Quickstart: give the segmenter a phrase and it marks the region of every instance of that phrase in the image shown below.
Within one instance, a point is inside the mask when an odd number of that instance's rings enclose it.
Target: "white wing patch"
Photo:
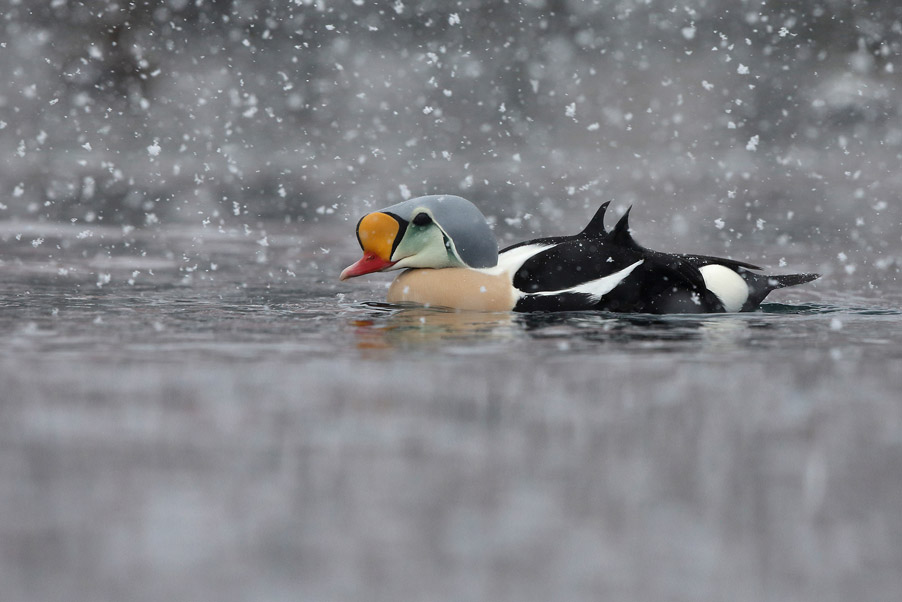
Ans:
[[[528,259],[541,252],[555,246],[554,244],[529,244],[509,250],[499,254],[497,266],[481,269],[479,270],[490,275],[498,275],[504,273],[508,273],[512,279],[516,272]]]
[[[616,287],[621,282],[630,275],[632,271],[644,262],[644,260],[640,260],[623,269],[598,279],[586,282],[570,288],[553,291],[543,291],[532,293],[524,293],[523,296],[551,296],[571,293],[584,294],[589,295],[593,302],[596,302]]]
[[[705,286],[718,297],[727,312],[737,312],[741,310],[749,295],[749,287],[745,280],[733,270],[724,266],[716,264],[709,264],[699,268],[705,282]]]

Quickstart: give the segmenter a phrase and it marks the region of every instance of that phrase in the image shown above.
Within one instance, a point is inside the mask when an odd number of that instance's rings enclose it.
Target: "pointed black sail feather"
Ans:
[[[586,226],[580,233],[579,236],[590,238],[598,238],[606,236],[608,234],[604,226],[604,220],[606,212],[610,204],[610,200],[602,204],[593,217]]]
[[[623,215],[614,227],[611,233],[612,243],[628,248],[641,248],[632,237],[629,225],[629,217],[632,207],[631,205]]]

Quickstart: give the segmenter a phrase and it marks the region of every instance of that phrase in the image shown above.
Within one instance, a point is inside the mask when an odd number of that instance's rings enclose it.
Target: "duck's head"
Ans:
[[[496,266],[498,250],[491,230],[483,214],[470,202],[460,197],[449,195],[433,195],[411,199],[364,216],[357,224],[357,238],[363,250],[363,258],[341,271],[341,280],[373,272],[412,268],[435,268],[458,267],[483,268]]]

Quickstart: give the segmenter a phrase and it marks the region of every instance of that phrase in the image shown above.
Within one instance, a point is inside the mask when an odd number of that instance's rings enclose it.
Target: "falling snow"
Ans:
[[[86,599],[172,599],[372,598],[498,599],[706,599],[728,582],[737,599],[896,599],[902,589],[898,462],[899,435],[897,401],[902,265],[902,96],[899,92],[902,20],[898,2],[561,1],[387,2],[156,0],[152,1],[8,0],[0,18],[0,263],[5,282],[4,429],[0,529],[6,537],[0,568],[5,599],[58,599],[63,590]],[[466,195],[488,215],[499,245],[576,232],[609,200],[608,228],[629,206],[635,239],[652,248],[727,257],[765,267],[766,273],[821,272],[820,281],[774,294],[778,309],[726,320],[649,321],[582,315],[557,321],[405,312],[379,306],[391,274],[338,283],[339,270],[361,256],[355,228],[362,214],[432,192]],[[601,537],[584,525],[618,525],[617,537]],[[599,559],[617,571],[597,571],[584,558]]]

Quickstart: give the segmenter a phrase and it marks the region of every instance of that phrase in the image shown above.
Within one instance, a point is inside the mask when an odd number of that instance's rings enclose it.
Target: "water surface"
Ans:
[[[631,316],[585,312],[562,314],[469,313],[384,305],[385,276],[339,283],[334,276],[355,255],[349,244],[311,248],[290,227],[266,224],[266,245],[259,236],[188,228],[162,233],[96,228],[88,238],[65,226],[6,224],[2,242],[0,399],[0,579],[9,600],[309,599],[314,600],[598,600],[809,600],[894,599],[902,585],[902,336],[899,293],[891,287],[838,287],[836,278],[776,295],[758,313],[700,316]]]

